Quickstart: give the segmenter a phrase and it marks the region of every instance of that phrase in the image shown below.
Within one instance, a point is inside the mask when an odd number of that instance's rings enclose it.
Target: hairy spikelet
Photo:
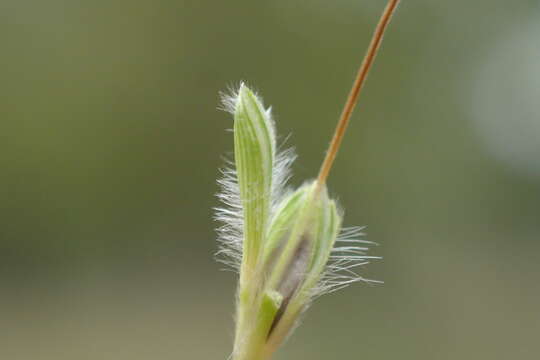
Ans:
[[[233,115],[234,158],[222,172],[222,177],[218,182],[222,190],[217,196],[224,205],[216,210],[216,219],[221,222],[218,232],[220,244],[218,258],[239,272],[236,311],[236,328],[232,360],[269,360],[278,347],[286,340],[298,323],[298,319],[315,297],[332,292],[359,281],[374,282],[359,275],[357,269],[376,257],[367,255],[369,242],[363,239],[362,227],[342,228],[343,214],[336,201],[329,197],[326,182],[347,128],[351,115],[391,17],[400,0],[388,0],[351,89],[316,179],[305,183],[295,190],[288,189],[287,182],[290,177],[290,167],[296,157],[292,149],[278,150],[275,127],[271,109],[264,106],[261,98],[243,83],[223,95],[221,108]]]
[[[239,271],[242,255],[244,217],[236,168],[233,160],[226,160],[226,166],[220,170],[221,178],[217,181],[220,188],[220,192],[216,195],[223,206],[215,208],[215,214],[214,219],[221,224],[217,229],[220,248],[216,254],[216,259],[234,271]],[[270,218],[274,216],[276,209],[284,197],[290,192],[287,183],[291,176],[291,167],[296,157],[295,151],[292,147],[287,148],[284,141],[275,151],[275,157],[271,175],[270,210]],[[245,84],[241,82],[236,88],[230,87],[227,92],[220,93],[221,104],[218,108],[231,114],[235,113],[239,95],[239,88]],[[265,114],[270,121],[272,134],[275,138],[275,121],[273,120],[271,107],[265,109]]]
[[[372,242],[363,239],[363,227],[342,228],[336,240],[327,264],[318,284],[314,287],[309,295],[312,298],[338,290],[352,283],[360,281],[373,282],[379,281],[365,279],[357,273],[356,269],[374,259],[379,259],[379,257],[367,255],[368,247]],[[228,160],[226,166],[221,171],[222,176],[218,181],[220,191],[217,196],[223,206],[216,208],[215,219],[221,223],[220,227],[217,229],[220,248],[216,255],[216,259],[238,272],[242,257],[243,228],[244,222],[242,204],[234,161]],[[286,148],[282,145],[276,152],[274,164],[272,171],[272,183],[270,197],[271,208],[270,218],[275,217],[277,209],[282,202],[291,192],[287,184],[291,176],[291,166],[297,156],[292,148]],[[238,88],[231,88],[225,93],[221,94],[221,109],[234,115],[237,104],[241,83]],[[271,131],[275,135],[275,123],[272,116],[271,108],[266,108],[265,113],[271,121],[272,127]]]
[[[342,228],[342,214],[335,201],[329,198],[325,185],[320,186],[316,181],[308,181],[294,191],[286,185],[291,175],[290,167],[296,158],[294,149],[276,146],[276,131],[271,109],[264,106],[261,98],[241,83],[239,88],[222,95],[222,109],[232,114],[235,120],[234,124],[235,158],[221,170],[222,177],[217,181],[221,189],[217,196],[223,205],[216,209],[215,219],[222,223],[218,229],[219,249],[217,259],[239,273],[239,282],[237,312],[237,325],[233,358],[241,360],[252,360],[257,353],[271,352],[284,342],[298,324],[300,316],[309,306],[312,300],[323,294],[332,292],[358,281],[372,282],[361,277],[355,270],[376,257],[366,255],[368,242],[362,239],[362,228]]]

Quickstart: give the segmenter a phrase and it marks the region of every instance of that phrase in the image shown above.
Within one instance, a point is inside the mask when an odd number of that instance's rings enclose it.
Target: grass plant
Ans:
[[[276,131],[270,108],[265,107],[261,98],[243,83],[233,92],[223,97],[224,108],[234,116],[234,160],[223,172],[223,177],[219,182],[223,190],[218,196],[225,205],[217,210],[216,218],[223,224],[218,230],[221,247],[217,257],[238,271],[239,275],[237,298],[235,339],[231,359],[236,360],[269,360],[297,325],[299,317],[316,297],[331,292],[358,281],[369,281],[357,274],[356,269],[375,257],[366,255],[369,242],[362,239],[362,227],[342,227],[343,212],[334,200],[328,196],[326,181],[348,125],[352,113],[392,15],[400,0],[390,0],[381,17],[356,77],[317,177],[294,190],[286,186],[290,173],[290,166],[296,158],[293,149],[279,150],[276,141]]]

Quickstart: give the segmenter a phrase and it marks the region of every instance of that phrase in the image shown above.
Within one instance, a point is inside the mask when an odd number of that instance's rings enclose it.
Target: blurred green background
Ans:
[[[179,0],[129,1],[4,0],[0,5],[1,74],[0,127],[0,360],[51,360],[226,359],[231,349],[235,276],[213,260],[216,247],[212,207],[217,206],[215,180],[224,155],[232,151],[231,116],[217,110],[220,91],[244,79],[257,88],[274,110],[279,130],[299,152],[293,185],[315,175],[339,113],[385,0],[345,0],[197,1]],[[368,238],[381,244],[370,252],[385,258],[363,269],[364,276],[386,281],[381,287],[359,284],[318,300],[277,359],[534,359],[540,357],[540,102],[540,2],[536,0],[447,1],[403,0],[382,48],[328,184],[346,210],[345,225],[368,225]]]

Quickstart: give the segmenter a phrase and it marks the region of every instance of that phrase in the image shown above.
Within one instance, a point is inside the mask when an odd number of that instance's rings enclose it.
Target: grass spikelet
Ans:
[[[334,200],[328,196],[326,181],[346,130],[350,117],[381,42],[384,32],[399,1],[390,0],[380,20],[359,70],[317,178],[306,182],[296,190],[288,190],[286,184],[290,176],[290,167],[296,157],[292,149],[278,150],[275,125],[270,108],[265,107],[261,98],[242,82],[238,88],[222,96],[222,108],[234,116],[234,159],[222,172],[222,178],[218,181],[222,190],[218,196],[224,206],[216,210],[216,217],[221,223],[218,233],[221,246],[217,257],[240,273],[237,296],[235,341],[231,359],[236,360],[267,360],[293,331],[300,315],[317,296],[338,290],[352,283],[362,281],[370,282],[357,273],[357,269],[376,257],[367,255],[369,242],[363,239],[362,227],[342,228],[343,212]]]

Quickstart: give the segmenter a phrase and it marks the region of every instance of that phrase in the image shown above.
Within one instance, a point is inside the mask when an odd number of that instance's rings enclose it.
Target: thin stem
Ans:
[[[320,191],[327,178],[341,144],[342,140],[347,128],[350,118],[362,89],[371,66],[374,60],[383,38],[384,33],[400,0],[389,0],[386,7],[381,16],[361,65],[359,69],[355,80],[343,109],[330,144],[318,175],[317,182],[316,192]]]

